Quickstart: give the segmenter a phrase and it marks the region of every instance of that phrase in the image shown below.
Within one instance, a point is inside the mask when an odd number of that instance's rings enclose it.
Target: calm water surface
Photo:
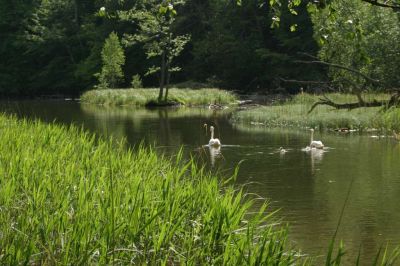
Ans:
[[[183,144],[186,152],[194,155],[212,169],[222,169],[226,174],[230,174],[236,165],[241,162],[238,183],[246,183],[248,191],[270,199],[272,209],[280,209],[277,216],[283,221],[290,224],[290,238],[295,246],[305,253],[314,255],[325,254],[331,238],[335,230],[350,183],[354,179],[350,196],[338,234],[338,238],[343,240],[348,253],[347,262],[354,262],[360,248],[364,262],[371,261],[378,249],[388,243],[390,248],[400,244],[400,144],[389,138],[376,139],[367,135],[349,134],[324,134],[316,133],[315,138],[323,140],[324,144],[329,147],[326,152],[308,153],[301,151],[309,141],[309,133],[305,130],[273,130],[261,127],[240,127],[229,122],[229,112],[217,112],[201,109],[150,110],[126,108],[108,108],[63,101],[22,101],[18,102],[0,102],[0,110],[26,117],[35,117],[47,122],[74,123],[103,136],[127,139],[130,145],[136,145],[142,141],[146,144],[155,145],[160,152],[173,155]],[[222,140],[221,156],[217,156],[204,145],[208,143],[209,136],[205,136],[204,123],[216,126],[216,135]],[[289,150],[283,155],[277,151],[281,146]]]

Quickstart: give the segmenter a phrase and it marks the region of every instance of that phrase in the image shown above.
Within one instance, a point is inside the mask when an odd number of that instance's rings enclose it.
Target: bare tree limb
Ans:
[[[360,0],[369,4],[381,7],[390,8],[394,10],[400,10],[400,4],[393,3],[393,1],[386,1],[382,3],[377,0]]]
[[[303,60],[297,60],[293,62],[307,64],[317,64],[324,65],[340,69],[346,70],[350,72],[354,73],[362,77],[372,83],[380,83],[380,81],[375,79],[371,78],[364,74],[359,71],[352,68],[341,65],[318,60],[307,61]]]
[[[322,105],[327,105],[335,108],[336,109],[346,109],[350,110],[363,107],[381,107],[385,106],[385,108],[389,108],[393,106],[398,106],[400,102],[400,93],[398,92],[394,94],[393,94],[389,100],[384,100],[380,101],[374,100],[370,102],[361,101],[363,102],[343,103],[345,104],[336,103],[331,100],[325,95],[324,94],[322,99],[321,97],[318,102],[314,103],[311,108],[308,112],[308,114],[312,112],[317,106]]]
[[[310,81],[304,80],[296,80],[280,78],[278,79],[284,82],[289,83],[306,84],[328,84],[337,83],[334,81],[325,81],[309,80]]]
[[[308,113],[311,113],[317,106],[321,105],[325,105],[333,107],[336,109],[346,109],[350,110],[363,107],[380,107],[384,106],[386,109],[393,106],[398,106],[400,103],[400,91],[396,91],[390,98],[389,100],[373,100],[369,102],[364,101],[362,94],[368,83],[379,84],[382,82],[372,78],[364,74],[357,70],[350,67],[344,66],[339,64],[331,63],[323,61],[312,55],[305,53],[300,53],[303,55],[311,59],[310,61],[302,60],[298,60],[294,62],[306,64],[318,64],[340,69],[353,73],[363,78],[365,81],[360,87],[352,81],[347,79],[342,79],[341,82],[347,82],[351,84],[354,88],[353,93],[357,98],[359,102],[343,103],[336,103],[330,99],[325,95],[312,105]],[[315,81],[310,84],[329,84],[329,82],[319,82]],[[295,80],[287,80],[290,82],[297,81]],[[307,82],[305,81],[299,81],[302,82]],[[286,81],[282,79],[282,77],[281,80]]]
[[[384,106],[389,103],[387,102],[389,101],[379,101],[375,100],[371,102],[361,102],[363,103],[358,102],[350,103],[346,103],[342,104],[336,103],[328,99],[320,98],[320,101],[314,103],[310,110],[307,112],[310,113],[319,105],[327,105],[335,108],[336,109],[346,109],[350,110],[363,107],[379,107]]]

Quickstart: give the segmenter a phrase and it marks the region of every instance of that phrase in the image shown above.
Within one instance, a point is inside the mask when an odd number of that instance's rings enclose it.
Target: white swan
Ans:
[[[313,139],[314,129],[310,129],[311,133],[310,146],[310,148],[323,149],[324,147],[323,143],[320,141],[316,141]]]
[[[212,126],[210,126],[211,137],[209,141],[209,146],[217,147],[221,146],[221,143],[219,139],[217,138],[214,139],[214,127]]]
[[[280,147],[279,150],[280,154],[282,155],[286,153],[288,151],[282,147]]]

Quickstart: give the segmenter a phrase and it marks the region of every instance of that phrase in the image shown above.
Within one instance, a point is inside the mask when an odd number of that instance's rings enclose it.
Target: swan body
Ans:
[[[288,151],[282,147],[280,147],[279,150],[280,154],[284,154]]]
[[[324,144],[320,141],[316,141],[313,139],[314,129],[309,130],[311,131],[310,147],[311,148],[322,149],[324,148]]]
[[[221,143],[219,139],[218,138],[214,138],[214,127],[212,126],[210,127],[211,137],[209,141],[209,146],[217,147],[221,146]]]
[[[219,140],[220,139],[210,139],[209,144],[209,146],[217,147],[222,145],[221,144]]]
[[[310,144],[310,145],[312,148],[323,149],[324,147],[323,143],[320,141],[312,141]]]

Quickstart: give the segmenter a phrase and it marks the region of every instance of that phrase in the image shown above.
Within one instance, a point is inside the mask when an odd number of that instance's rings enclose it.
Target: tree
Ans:
[[[117,84],[123,77],[123,73],[122,68],[125,62],[125,56],[118,37],[116,33],[113,31],[105,41],[104,46],[101,53],[103,64],[102,68],[101,73],[98,74],[98,78],[100,83],[99,86],[101,88],[105,88],[109,87],[114,88]]]
[[[400,10],[400,0],[358,0],[362,2],[368,3],[375,6],[387,8],[395,10]],[[324,7],[328,4],[329,5],[331,1],[329,0],[316,0],[318,1],[312,0],[289,0],[287,4],[289,8],[293,10],[295,14],[294,8],[298,6],[303,2],[305,2],[308,4],[321,7]],[[283,2],[288,0],[270,0],[270,5],[275,8],[281,6]],[[240,4],[242,0],[237,0],[238,4]]]
[[[332,1],[330,8],[323,9],[313,15],[314,30],[315,37],[320,45],[319,58],[324,61],[358,70],[362,74],[372,79],[366,79],[345,69],[333,68],[329,68],[329,75],[334,82],[342,87],[346,87],[351,91],[356,91],[361,88],[366,89],[384,89],[396,87],[400,85],[400,78],[398,74],[398,69],[400,66],[400,22],[396,13],[390,10],[368,5],[362,2],[350,0],[343,0],[339,1]],[[335,10],[334,14],[330,9]]]
[[[334,84],[336,90],[343,90],[353,93],[358,97],[358,102],[338,104],[325,97],[315,104],[310,111],[320,104],[328,105],[340,109],[350,109],[364,107],[386,106],[387,107],[399,105],[400,94],[396,91],[389,100],[365,102],[362,97],[362,91],[369,89],[391,91],[400,86],[400,79],[397,72],[400,66],[400,23],[398,15],[395,11],[399,8],[400,1],[376,1],[362,0],[358,1],[344,0],[332,0],[328,1],[308,2],[308,11],[312,14],[314,27],[314,35],[320,45],[320,51],[318,57],[311,56],[306,54],[307,60],[297,60],[298,63],[319,65],[327,68],[330,80],[325,84]],[[293,10],[301,1],[289,1]],[[276,1],[271,1],[275,6],[283,3]]]
[[[192,36],[191,46],[193,58],[185,69],[189,69],[189,74],[197,80],[213,83],[212,85],[228,89],[235,89],[243,92],[258,91],[270,92],[275,89],[283,90],[282,85],[287,85],[280,82],[279,77],[294,78],[309,76],[314,77],[320,75],[314,66],[298,68],[292,62],[298,51],[316,54],[318,48],[313,36],[311,20],[308,12],[302,12],[297,16],[289,16],[287,8],[282,6],[282,16],[287,18],[282,21],[281,28],[270,29],[271,19],[271,10],[267,0],[242,0],[240,7],[233,1],[216,0],[189,1],[185,7],[185,16],[183,22],[179,21],[182,27],[190,28]],[[299,24],[298,31],[290,31],[291,24]],[[288,85],[284,90],[293,91],[297,88]]]
[[[137,3],[131,10],[118,12],[119,17],[125,21],[132,21],[138,24],[139,28],[138,32],[134,34],[124,34],[126,45],[131,45],[139,42],[143,43],[148,59],[155,58],[159,59],[159,64],[152,66],[146,74],[160,73],[159,80],[159,92],[158,101],[167,101],[168,95],[168,87],[170,80],[171,73],[182,70],[178,67],[173,65],[173,60],[180,55],[186,44],[190,39],[189,35],[175,35],[173,26],[177,15],[176,6],[185,4],[185,0],[152,0]],[[165,93],[163,88],[166,88]]]

